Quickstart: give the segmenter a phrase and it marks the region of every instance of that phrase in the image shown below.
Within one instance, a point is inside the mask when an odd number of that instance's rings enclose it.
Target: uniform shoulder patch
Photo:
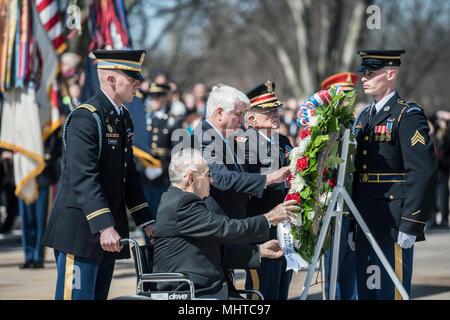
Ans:
[[[413,112],[414,111],[421,112],[423,111],[422,108],[416,105],[412,105],[414,106],[410,106],[404,111],[407,113]]]
[[[235,140],[237,142],[241,142],[245,143],[248,139],[249,138],[243,137],[236,137]]]
[[[412,101],[407,101],[403,99],[398,99],[398,103],[406,107],[405,112],[408,113],[415,111],[422,112],[423,110],[418,104]]]
[[[96,108],[91,105],[87,104],[83,104],[79,106],[78,105],[77,109],[81,108],[89,110],[91,112],[96,112]]]

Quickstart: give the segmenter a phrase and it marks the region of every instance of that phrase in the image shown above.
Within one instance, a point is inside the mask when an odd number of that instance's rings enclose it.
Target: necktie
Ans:
[[[376,107],[377,106],[373,105],[371,107],[370,115],[370,119],[374,119],[372,118],[376,115],[377,111],[376,113]]]

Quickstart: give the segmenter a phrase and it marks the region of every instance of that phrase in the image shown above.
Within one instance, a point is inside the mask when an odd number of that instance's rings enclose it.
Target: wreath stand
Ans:
[[[409,296],[395,273],[358,210],[352,200],[344,186],[344,182],[346,173],[349,144],[351,143],[356,145],[356,142],[350,140],[350,129],[346,129],[343,136],[341,156],[344,161],[339,166],[337,183],[333,191],[320,231],[318,241],[315,248],[314,255],[310,263],[304,285],[300,300],[306,300],[315,268],[321,252],[328,228],[331,222],[331,218],[335,217],[334,231],[333,250],[331,258],[331,270],[330,275],[329,300],[335,300],[336,287],[339,251],[342,223],[342,217],[344,205],[344,200],[367,238],[370,244],[379,258],[399,292],[404,300],[409,300]]]

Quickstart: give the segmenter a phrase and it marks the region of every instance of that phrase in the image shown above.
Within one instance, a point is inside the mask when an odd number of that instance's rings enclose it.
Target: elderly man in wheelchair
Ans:
[[[184,297],[227,300],[232,299],[245,299],[241,294],[255,293],[251,290],[237,290],[226,271],[228,269],[258,268],[261,257],[270,258],[280,258],[283,252],[277,240],[267,241],[270,227],[294,217],[292,211],[298,209],[294,201],[288,201],[280,204],[266,214],[244,219],[231,219],[226,216],[209,211],[202,199],[208,197],[212,179],[207,163],[196,149],[184,149],[173,155],[169,168],[171,187],[163,194],[157,215],[157,221],[153,228],[154,246],[150,259],[153,274],[146,275],[141,273],[141,283],[138,269],[138,295],[150,291],[154,299],[161,291],[167,293],[186,292]],[[145,278],[152,278],[156,284],[144,287]]]

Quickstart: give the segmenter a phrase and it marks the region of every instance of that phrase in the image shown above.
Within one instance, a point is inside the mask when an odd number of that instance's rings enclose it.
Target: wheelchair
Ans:
[[[131,238],[125,238],[120,240],[120,245],[125,245],[130,244],[130,248],[132,253],[136,274],[137,283],[136,288],[136,295],[121,296],[113,298],[112,300],[215,300],[206,298],[197,298],[195,294],[195,287],[192,281],[182,273],[157,273],[153,272],[153,245],[139,245],[135,239]],[[161,282],[186,283],[188,290],[173,290],[167,291],[161,290],[157,290],[156,284]],[[260,300],[264,300],[262,293],[256,290],[246,290],[240,289],[236,291],[241,295],[247,295],[256,294]]]

